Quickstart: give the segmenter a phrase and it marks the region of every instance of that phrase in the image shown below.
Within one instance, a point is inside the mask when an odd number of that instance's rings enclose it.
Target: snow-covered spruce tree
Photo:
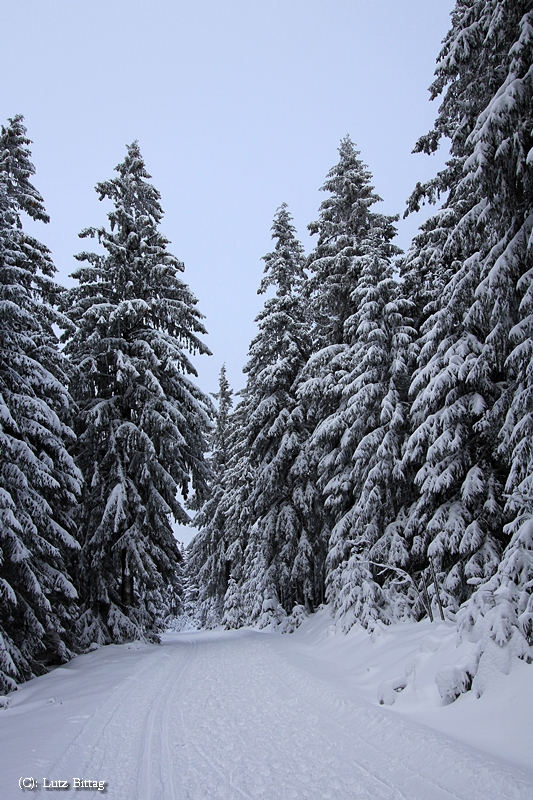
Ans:
[[[244,433],[250,412],[246,400],[242,399],[226,418],[224,407],[229,411],[232,397],[224,375],[223,398],[219,397],[221,415],[218,419],[220,455],[215,458],[220,463],[219,484],[215,473],[211,486],[215,502],[211,505],[209,497],[195,519],[196,524],[205,522],[206,526],[191,543],[190,550],[191,565],[189,571],[190,579],[197,597],[197,615],[201,624],[209,627],[221,623],[228,628],[240,627],[246,622],[240,586],[243,576],[243,559],[250,533],[250,499],[254,483],[254,472],[250,462],[249,451]]]
[[[360,277],[362,264],[363,244],[369,237],[373,228],[379,229],[383,238],[383,253],[388,247],[390,257],[397,251],[390,243],[396,234],[395,218],[372,212],[371,207],[381,200],[370,183],[372,177],[348,135],[341,142],[339,148],[339,161],[329,172],[321,190],[329,193],[320,206],[319,219],[308,226],[312,234],[318,234],[318,241],[307,262],[311,274],[306,286],[306,293],[311,311],[313,352],[303,371],[298,388],[299,401],[308,426],[314,431],[340,407],[342,389],[339,382],[347,367],[343,360],[350,346],[345,324],[357,309],[352,294]],[[330,450],[322,435],[318,438],[313,436],[306,453],[309,471],[315,472],[322,456]],[[332,520],[327,514],[322,524],[326,548]]]
[[[178,632],[189,630],[196,630],[201,626],[196,614],[198,592],[198,588],[192,577],[188,561],[188,550],[179,542],[180,560],[176,567],[177,579],[174,586],[169,586],[169,595],[168,614],[164,622],[164,627]]]
[[[69,557],[78,547],[69,515],[80,489],[80,475],[66,449],[74,437],[68,423],[70,401],[66,386],[68,382],[68,364],[60,352],[52,325],[63,323],[57,307],[60,290],[52,278],[55,271],[48,249],[23,230],[22,213],[35,220],[48,221],[42,198],[29,180],[35,171],[30,159],[29,141],[21,116],[16,116],[0,131],[0,693],[13,689],[17,683],[45,670],[47,664],[69,660],[77,594],[68,572]]]
[[[277,291],[265,304],[257,319],[259,331],[250,346],[249,360],[245,368],[248,377],[244,397],[249,413],[244,435],[254,476],[254,486],[250,499],[250,533],[244,557],[242,592],[246,615],[250,621],[257,621],[265,610],[279,616],[278,603],[289,614],[297,603],[311,609],[321,600],[322,566],[314,548],[317,533],[313,517],[312,498],[314,490],[300,458],[309,433],[295,397],[295,389],[300,373],[310,354],[309,324],[302,295],[305,280],[303,248],[298,240],[286,203],[275,214],[272,230],[275,248],[264,257],[264,275],[258,292],[265,293],[271,285]]]
[[[506,52],[499,83],[477,122],[472,137],[482,186],[488,198],[488,208],[495,245],[488,261],[487,304],[497,302],[492,315],[490,338],[501,351],[501,359],[506,353],[499,341],[509,332],[509,354],[505,366],[508,389],[501,404],[508,412],[501,433],[500,455],[504,457],[509,468],[506,486],[507,499],[505,511],[508,524],[504,530],[509,539],[496,574],[486,582],[481,581],[471,600],[460,613],[461,627],[480,637],[480,654],[495,643],[501,646],[511,642],[510,650],[529,660],[533,657],[533,468],[532,434],[533,430],[533,375],[532,366],[533,302],[533,138],[533,11],[529,2],[520,2],[513,5],[498,3],[491,10],[489,27],[494,41],[499,40],[499,50]],[[489,153],[489,163],[482,157]]]
[[[389,240],[376,223],[366,241],[361,244],[360,276],[352,294],[355,311],[345,324],[345,336],[350,343],[342,358],[344,369],[339,375],[340,400],[338,409],[316,429],[313,441],[323,455],[320,464],[320,482],[324,487],[325,504],[334,522],[328,556],[328,597],[345,631],[357,621],[368,627],[377,618],[387,623],[405,614],[406,599],[394,589],[399,579],[393,567],[407,567],[408,556],[401,537],[397,533],[397,517],[410,496],[402,463],[403,448],[406,440],[408,412],[407,393],[409,384],[408,351],[416,332],[410,326],[411,304],[402,297],[400,288],[394,279]]]
[[[64,348],[78,369],[78,378],[72,389],[79,406],[79,436],[75,453],[85,477],[85,489],[80,508],[79,523],[83,538],[80,571],[83,605],[80,632],[82,643],[119,641],[154,635],[168,610],[178,586],[179,551],[171,528],[171,517],[183,523],[189,519],[177,496],[189,497],[191,486],[199,503],[203,498],[208,472],[203,456],[213,411],[211,402],[187,376],[197,374],[186,353],[209,352],[197,335],[205,333],[194,295],[179,277],[185,266],[167,250],[168,241],[157,229],[163,215],[158,191],[151,185],[137,142],[128,147],[125,160],[116,169],[118,176],[95,187],[100,197],[113,201],[109,228],[88,228],[79,235],[98,239],[106,254],[83,252],[76,257],[82,264],[73,275],[80,285],[68,291],[69,314],[75,328]]]
[[[306,263],[311,273],[307,288],[312,307],[315,326],[314,336],[314,352],[325,346],[346,344],[345,322],[354,313],[355,305],[351,295],[360,275],[360,265],[361,246],[375,226],[379,226],[385,242],[390,242],[396,234],[394,223],[396,218],[372,212],[371,207],[381,200],[370,183],[372,177],[367,167],[359,158],[360,153],[347,135],[339,144],[339,161],[329,172],[321,191],[328,192],[328,197],[321,203],[319,219],[309,224],[308,228],[312,235],[318,235],[317,242]]]
[[[371,176],[350,139],[346,137],[340,143],[338,164],[329,172],[323,190],[330,194],[321,205],[319,219],[308,228],[318,235],[318,242],[307,262],[312,273],[308,286],[314,324],[313,333],[314,353],[303,371],[298,390],[299,401],[308,424],[314,431],[305,453],[309,471],[318,474],[318,484],[325,501],[321,523],[324,546],[330,548],[329,573],[336,573],[330,580],[329,598],[333,601],[340,589],[337,569],[349,556],[352,547],[347,528],[339,527],[329,543],[332,528],[340,522],[357,501],[365,477],[362,473],[354,480],[358,468],[351,461],[360,440],[371,430],[380,412],[379,405],[386,395],[391,375],[386,376],[387,363],[391,372],[393,357],[385,352],[394,337],[388,328],[400,306],[389,309],[390,317],[381,328],[379,318],[384,306],[381,295],[370,299],[382,279],[381,289],[393,301],[390,266],[392,257],[400,251],[391,242],[396,233],[394,225],[396,218],[371,211],[372,206],[380,200],[370,183]],[[366,395],[366,408],[360,419],[349,418],[352,393],[360,390],[359,399]],[[376,367],[372,373],[368,357],[363,367],[358,362],[366,347],[376,359]],[[368,303],[362,312],[362,296],[357,289],[366,269],[361,291],[368,294]],[[371,341],[373,335],[384,338],[382,342]],[[363,315],[374,313],[372,324]],[[362,376],[355,377],[360,365],[363,370]]]
[[[225,488],[220,503],[220,512],[225,521],[225,556],[228,585],[224,598],[222,623],[228,628],[240,627],[245,621],[240,584],[243,578],[243,562],[250,531],[251,504],[250,499],[254,484],[254,474],[244,433],[249,413],[249,409],[244,397],[237,405],[230,416],[228,442],[228,463],[226,473]]]
[[[195,517],[192,523],[200,530],[189,546],[187,553],[187,566],[189,579],[195,587],[195,615],[202,627],[213,628],[221,622],[223,614],[224,598],[228,584],[228,573],[229,563],[226,558],[228,539],[226,528],[226,518],[223,512],[221,503],[226,489],[226,474],[229,466],[230,446],[230,415],[233,404],[232,393],[227,377],[225,364],[220,370],[219,391],[214,396],[218,403],[218,407],[215,427],[210,438],[210,450],[209,465],[211,469],[211,477],[209,483],[209,496]]]
[[[500,604],[499,622],[493,619],[491,637],[502,644],[521,626],[526,635],[531,613],[531,574],[525,566],[531,552],[524,501],[518,488],[528,473],[527,458],[518,465],[529,446],[521,447],[523,433],[527,435],[527,370],[528,356],[527,295],[531,272],[532,180],[528,158],[532,143],[532,59],[533,12],[527,0],[510,3],[499,0],[459,0],[452,15],[452,24],[439,58],[432,96],[444,95],[434,129],[418,141],[417,151],[433,152],[443,137],[451,139],[451,159],[432,182],[416,188],[408,206],[415,210],[423,197],[431,200],[448,193],[437,223],[429,226],[441,231],[434,242],[424,232],[416,241],[406,261],[406,280],[417,281],[421,263],[429,268],[430,282],[443,290],[424,317],[417,370],[412,384],[414,429],[405,458],[418,472],[419,500],[412,506],[406,531],[415,563],[424,568],[432,556],[439,575],[443,603],[454,611],[479,586],[462,615],[464,629],[471,628],[479,617]],[[504,510],[505,483],[512,496]],[[525,541],[520,541],[519,529],[525,530]],[[514,547],[518,558],[509,557]]]

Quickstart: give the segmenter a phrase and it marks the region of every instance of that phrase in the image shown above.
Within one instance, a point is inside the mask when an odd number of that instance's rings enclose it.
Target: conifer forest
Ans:
[[[449,160],[429,181],[417,184],[406,202],[406,216],[428,203],[435,207],[404,253],[395,243],[397,216],[379,213],[380,195],[353,130],[340,141],[337,160],[323,180],[323,200],[308,228],[314,245],[308,254],[298,240],[290,208],[280,198],[258,293],[265,297],[244,369],[244,387],[231,387],[223,365],[216,395],[199,389],[194,356],[210,354],[203,337],[209,327],[162,230],[163,209],[137,141],[129,145],[111,177],[96,185],[97,197],[111,204],[106,226],[84,228],[71,289],[58,285],[50,250],[35,237],[33,221],[49,221],[22,115],[4,121],[0,138],[0,694],[102,644],[158,640],[162,631],[181,620],[200,628],[274,627],[289,634],[325,603],[342,630],[430,618],[455,622],[459,636],[476,637],[475,655],[454,673],[450,695],[469,690],[486,647],[497,645],[529,663],[533,658],[533,13],[531,0],[457,0],[430,90],[439,107],[433,127],[414,144],[415,151],[428,154],[449,145]],[[198,530],[186,549],[177,544],[173,524],[191,524]]]

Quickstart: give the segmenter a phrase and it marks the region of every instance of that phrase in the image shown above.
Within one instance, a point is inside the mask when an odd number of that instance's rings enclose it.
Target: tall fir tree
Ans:
[[[404,298],[394,277],[391,261],[391,247],[377,226],[362,247],[359,279],[351,294],[356,309],[344,326],[350,343],[342,359],[344,368],[339,378],[340,398],[339,408],[316,430],[314,439],[321,452],[320,481],[324,488],[325,504],[334,522],[328,554],[328,598],[346,630],[356,621],[370,627],[376,618],[388,623],[406,612],[405,604],[394,589],[398,576],[393,568],[406,566],[407,554],[401,538],[397,534],[397,519],[410,494],[402,460],[403,450],[408,429],[409,348],[415,335],[409,315],[413,305]]]
[[[300,373],[310,354],[309,323],[303,299],[303,286],[305,281],[303,248],[297,238],[287,206],[283,203],[276,213],[272,227],[275,249],[264,257],[264,276],[258,291],[263,294],[272,286],[276,294],[267,300],[257,319],[259,331],[250,346],[249,360],[245,368],[248,376],[244,397],[248,410],[247,424],[243,432],[254,477],[254,487],[250,497],[249,537],[244,555],[242,593],[246,617],[255,622],[264,611],[272,610],[275,616],[283,613],[278,606],[290,613],[296,603],[312,608],[317,602],[322,573],[314,548],[316,533],[308,502],[310,487],[299,460],[308,432],[296,401],[295,390]]]
[[[222,622],[226,628],[237,628],[246,623],[240,586],[244,578],[244,556],[249,538],[251,511],[250,499],[253,489],[255,476],[250,460],[245,436],[243,435],[249,415],[249,407],[244,397],[236,406],[230,417],[228,441],[228,460],[224,492],[220,504],[220,513],[224,516],[226,540],[224,544],[226,568],[228,583],[224,598]]]
[[[396,233],[394,223],[397,218],[374,212],[371,207],[381,200],[371,184],[371,176],[350,138],[346,137],[340,142],[338,164],[332,168],[322,189],[330,194],[321,204],[319,219],[309,226],[311,233],[318,234],[317,245],[308,260],[311,276],[308,286],[313,319],[313,354],[302,373],[298,394],[303,414],[313,433],[307,445],[305,456],[309,472],[315,475],[322,497],[321,522],[323,547],[328,550],[329,598],[336,603],[345,577],[339,582],[343,564],[349,556],[352,545],[346,516],[358,501],[368,465],[352,459],[360,443],[378,424],[380,404],[387,395],[387,368],[391,373],[394,357],[385,352],[394,339],[391,323],[394,318],[399,331],[400,306],[386,306],[395,301],[390,260],[400,251],[391,243]],[[384,308],[390,316],[381,321]],[[395,394],[394,401],[399,406],[400,401]]]
[[[394,224],[395,218],[372,211],[372,206],[381,201],[370,182],[372,177],[367,167],[360,159],[360,154],[348,135],[339,143],[339,161],[329,172],[321,191],[328,192],[328,197],[321,203],[319,218],[308,225],[310,233],[318,236],[315,247],[308,259],[307,265],[311,273],[308,288],[315,326],[313,337],[315,351],[325,346],[346,344],[344,324],[352,316],[354,309],[352,293],[360,274],[361,244],[368,239],[371,229],[380,226],[384,242],[391,242],[396,234]]]
[[[533,141],[531,135],[533,124],[533,10],[528,2],[520,2],[512,6],[500,2],[485,10],[485,26],[490,33],[491,50],[505,53],[498,85],[479,117],[473,131],[474,159],[482,190],[487,197],[487,213],[493,233],[493,246],[487,265],[487,278],[483,285],[487,306],[491,309],[489,341],[501,361],[508,354],[504,366],[508,389],[503,393],[495,418],[499,420],[506,411],[505,421],[501,429],[499,454],[508,466],[505,513],[507,524],[504,530],[509,539],[496,573],[488,582],[480,581],[477,590],[461,615],[461,626],[467,630],[473,628],[485,647],[484,639],[502,646],[510,642],[517,654],[529,660],[533,659],[533,533],[533,461],[531,448],[533,381],[531,366],[532,345],[533,209]]]
[[[77,594],[68,570],[72,554],[79,548],[69,516],[80,490],[81,477],[66,449],[75,437],[68,424],[70,400],[67,389],[69,366],[59,350],[53,324],[65,325],[57,308],[61,289],[52,281],[55,270],[48,248],[23,230],[22,213],[33,219],[48,222],[42,198],[30,181],[34,171],[26,130],[21,116],[16,116],[0,132],[0,691],[10,690],[19,682],[43,671],[48,663],[59,663],[70,658]]]
[[[186,353],[209,353],[199,336],[205,332],[195,296],[179,277],[185,266],[167,250],[168,240],[157,230],[163,214],[158,191],[151,185],[137,142],[128,147],[125,160],[116,168],[118,176],[95,187],[101,199],[111,199],[114,208],[108,215],[110,228],[88,228],[79,235],[98,239],[106,255],[84,252],[76,257],[83,265],[73,275],[80,284],[68,292],[69,315],[75,328],[64,347],[79,371],[73,390],[81,412],[76,456],[86,479],[79,517],[83,540],[80,568],[83,606],[80,637],[84,643],[119,641],[156,634],[178,588],[180,554],[172,531],[171,518],[184,523],[189,519],[178,497],[190,497],[191,485],[198,504],[204,496],[208,470],[203,456],[213,411],[211,401],[187,376],[197,374]]]
[[[225,516],[222,503],[227,486],[227,474],[230,456],[230,420],[233,403],[232,392],[227,377],[225,364],[220,371],[219,390],[214,396],[218,403],[215,427],[210,439],[210,452],[209,463],[211,470],[208,497],[195,517],[193,523],[200,530],[189,545],[187,564],[191,583],[195,586],[195,610],[196,618],[203,627],[212,628],[219,624],[223,618],[224,598],[228,585],[229,573],[229,562],[226,557],[228,535]]]
[[[458,0],[439,60],[431,96],[444,95],[434,129],[417,143],[418,151],[434,152],[443,136],[451,140],[451,157],[445,169],[430,183],[417,187],[408,205],[415,210],[423,198],[431,200],[447,192],[439,223],[430,225],[416,241],[406,264],[406,281],[418,281],[421,264],[429,265],[429,282],[442,287],[440,298],[433,297],[422,326],[417,371],[412,385],[414,429],[405,458],[418,469],[419,498],[412,508],[407,529],[413,555],[422,567],[430,556],[436,563],[444,603],[453,611],[477,589],[461,612],[462,629],[472,631],[482,618],[491,619],[489,639],[502,644],[518,632],[531,640],[531,539],[528,524],[527,496],[519,488],[530,475],[527,457],[528,395],[528,291],[531,269],[532,187],[528,156],[531,150],[533,12],[527,0],[511,3],[500,0]],[[427,230],[441,227],[437,243],[429,240]]]
[[[380,231],[382,254],[393,255],[397,250],[391,243],[396,233],[394,223],[396,218],[372,211],[372,206],[381,200],[371,184],[371,175],[350,138],[346,136],[339,144],[339,161],[329,172],[322,188],[329,195],[321,204],[318,220],[308,226],[311,234],[318,235],[316,246],[308,258],[307,265],[311,273],[306,289],[312,320],[312,354],[302,374],[298,389],[299,400],[308,425],[313,431],[322,430],[319,436],[313,434],[306,456],[310,472],[316,473],[323,456],[329,449],[323,423],[337,411],[341,402],[340,380],[346,369],[345,359],[350,346],[350,335],[345,326],[356,310],[353,292],[361,276],[362,256],[372,231]],[[324,541],[328,542],[332,521],[332,514],[326,514],[322,524]],[[325,463],[319,468],[322,474]]]

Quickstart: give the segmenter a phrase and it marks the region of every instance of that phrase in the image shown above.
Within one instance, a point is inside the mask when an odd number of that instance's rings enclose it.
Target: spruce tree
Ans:
[[[403,309],[397,304],[390,259],[400,251],[393,245],[395,217],[376,213],[371,207],[380,200],[371,183],[371,176],[350,139],[346,137],[339,146],[339,163],[331,169],[322,188],[330,194],[321,205],[319,219],[308,227],[318,236],[317,246],[307,261],[310,269],[309,296],[312,311],[314,352],[303,371],[298,389],[299,402],[308,425],[313,431],[305,452],[308,472],[315,475],[322,499],[320,511],[323,547],[328,551],[328,597],[339,609],[341,589],[349,577],[343,572],[354,545],[349,520],[376,455],[370,444],[364,459],[360,449],[374,430],[380,427],[380,406],[391,390],[396,411],[392,416],[396,425],[397,413],[404,401],[405,387],[394,386],[392,345],[405,347],[400,331]],[[393,516],[389,502],[377,527],[381,533],[370,538],[375,542]],[[402,365],[397,369],[396,380],[399,385]],[[377,448],[379,437],[376,433],[374,444]],[[358,459],[353,459],[359,447]]]
[[[228,463],[226,473],[225,488],[220,503],[220,512],[225,521],[225,565],[228,582],[223,604],[223,624],[227,627],[238,627],[245,622],[245,614],[240,586],[244,578],[244,556],[250,533],[251,506],[250,499],[253,490],[255,474],[250,461],[246,438],[243,434],[249,414],[249,408],[244,397],[236,406],[230,417],[228,441]],[[238,394],[244,394],[244,390]]]
[[[394,218],[371,211],[372,206],[381,200],[370,183],[372,176],[365,164],[359,158],[360,153],[347,135],[339,144],[339,161],[329,172],[321,191],[328,192],[328,197],[321,203],[319,219],[307,225],[311,234],[319,236],[316,245],[307,262],[311,275],[308,285],[315,325],[314,338],[314,351],[326,346],[346,343],[344,324],[353,313],[354,307],[352,292],[360,274],[361,245],[367,238],[372,228],[379,225],[385,242],[391,242],[395,235]]]
[[[485,611],[492,620],[492,638],[502,643],[518,630],[520,614],[525,614],[522,632],[530,636],[527,619],[531,609],[526,551],[531,551],[526,494],[518,488],[528,482],[527,327],[529,273],[531,269],[531,178],[527,155],[531,152],[532,104],[532,13],[529,2],[459,0],[452,15],[452,24],[439,58],[432,96],[444,95],[434,129],[418,141],[417,151],[434,152],[443,136],[451,140],[451,156],[446,168],[425,186],[418,185],[409,202],[410,210],[447,193],[437,223],[431,223],[417,240],[406,262],[406,281],[417,282],[421,263],[429,267],[429,284],[436,287],[423,319],[417,368],[412,387],[414,429],[405,458],[418,472],[419,498],[411,509],[406,529],[414,558],[422,568],[434,558],[443,602],[454,611],[478,587],[462,614],[464,628],[472,628]],[[429,230],[441,229],[436,241],[430,241]],[[492,610],[500,605],[497,624]],[[520,529],[526,537],[520,545]]]
[[[409,384],[408,353],[415,332],[410,326],[411,304],[403,298],[394,277],[390,257],[390,246],[377,227],[362,248],[360,277],[351,295],[356,309],[345,325],[346,335],[352,341],[343,358],[345,369],[339,380],[341,395],[339,408],[317,428],[314,439],[323,454],[319,478],[324,487],[325,502],[335,521],[328,554],[328,598],[346,630],[356,621],[369,626],[378,618],[387,623],[403,613],[403,604],[396,608],[397,597],[393,591],[397,573],[385,567],[406,566],[407,554],[397,531],[397,518],[410,493],[401,459],[408,426],[407,388]]]
[[[59,663],[70,658],[77,594],[68,571],[71,556],[79,547],[69,515],[79,493],[81,477],[66,449],[75,436],[68,425],[70,400],[67,389],[69,367],[59,348],[53,325],[65,325],[57,308],[61,289],[52,281],[55,269],[48,249],[23,230],[23,213],[35,220],[48,221],[42,198],[30,181],[34,171],[22,116],[16,116],[0,132],[0,614],[0,692],[13,689],[15,684],[43,671],[48,663]]]
[[[244,435],[254,476],[254,486],[250,499],[250,533],[244,557],[244,574],[242,588],[247,614],[251,620],[257,620],[263,609],[264,602],[277,613],[278,603],[289,614],[296,603],[313,608],[317,601],[315,574],[317,567],[313,550],[315,531],[308,504],[310,488],[298,462],[308,432],[296,401],[295,390],[300,373],[310,354],[308,320],[301,293],[305,281],[303,248],[298,240],[286,204],[282,204],[276,213],[272,227],[275,249],[264,257],[264,276],[258,291],[264,294],[272,285],[276,292],[265,304],[257,319],[259,330],[250,347],[249,360],[245,368],[248,378],[244,397],[249,413]]]
[[[209,465],[211,469],[211,477],[209,483],[209,495],[194,519],[193,524],[200,529],[188,548],[188,573],[196,591],[195,613],[200,625],[209,628],[214,627],[222,621],[224,598],[228,584],[229,563],[226,558],[228,535],[226,528],[226,517],[223,511],[222,502],[227,485],[226,474],[229,466],[230,450],[230,417],[233,404],[231,388],[227,379],[225,364],[220,371],[219,392],[213,395],[218,402],[216,424],[210,439],[210,450]]]
[[[109,228],[87,228],[79,236],[97,238],[106,253],[83,252],[76,257],[83,264],[73,275],[80,284],[68,292],[69,315],[75,328],[65,348],[79,371],[73,390],[79,406],[79,437],[75,453],[86,480],[79,518],[83,539],[80,569],[83,593],[82,642],[118,642],[137,637],[154,636],[168,610],[175,592],[179,592],[178,580],[180,555],[170,521],[189,522],[178,494],[196,504],[204,497],[208,470],[203,457],[212,414],[212,403],[188,377],[197,374],[186,353],[209,353],[199,337],[205,331],[195,297],[179,276],[185,266],[167,250],[168,240],[157,230],[163,214],[158,191],[151,185],[137,142],[128,147],[125,160],[116,168],[118,176],[96,186],[100,199],[111,199],[114,209],[108,214]]]
[[[505,383],[494,417],[497,422],[506,414],[500,433],[499,455],[508,466],[504,534],[509,538],[496,574],[487,581],[476,580],[477,591],[461,614],[462,628],[468,630],[474,627],[475,635],[488,638],[501,646],[511,641],[517,654],[531,660],[533,639],[533,528],[533,461],[531,449],[533,381],[531,362],[533,258],[531,244],[533,229],[533,180],[531,175],[533,110],[533,12],[526,1],[511,5],[500,2],[486,8],[483,21],[493,53],[503,53],[502,66],[491,97],[479,117],[471,135],[480,189],[487,198],[487,212],[493,246],[487,261],[487,277],[482,288],[490,315],[490,345],[500,364],[504,360]]]

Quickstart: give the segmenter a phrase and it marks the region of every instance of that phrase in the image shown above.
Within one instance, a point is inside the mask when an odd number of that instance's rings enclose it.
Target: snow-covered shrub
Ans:
[[[338,593],[332,602],[336,612],[336,618],[340,623],[342,631],[346,633],[358,622],[368,629],[372,630],[378,620],[389,624],[391,611],[388,606],[387,595],[373,578],[367,562],[363,561],[356,555],[352,555],[345,564]]]
[[[472,670],[467,666],[444,665],[437,672],[435,679],[440,696],[445,700],[452,702],[461,694],[467,691],[471,688],[473,677]]]
[[[241,627],[245,624],[245,620],[242,605],[242,593],[239,586],[233,577],[231,577],[228,584],[228,588],[226,592],[224,603],[224,611],[222,621],[222,625],[227,629],[232,629]]]
[[[459,637],[477,643],[478,660],[472,673],[473,681],[472,686],[478,696],[482,694],[492,673],[497,670],[506,674],[510,671],[513,658],[518,657],[530,663],[533,659],[532,635],[533,603],[532,591],[533,583],[533,519],[526,514],[507,527],[513,534],[496,573],[488,580],[479,582],[471,598],[462,606],[457,615]]]
[[[407,687],[407,680],[405,676],[399,676],[385,681],[384,681],[378,686],[377,693],[377,698],[380,705],[393,705],[396,699],[397,694]]]
[[[258,628],[263,629],[267,627],[274,628],[278,628],[286,619],[287,615],[277,599],[277,598],[271,596],[264,599],[262,605],[261,614],[258,621]]]
[[[282,627],[282,633],[292,633],[308,618],[308,613],[303,605],[297,604],[299,605],[295,605],[290,615],[288,615]]]

